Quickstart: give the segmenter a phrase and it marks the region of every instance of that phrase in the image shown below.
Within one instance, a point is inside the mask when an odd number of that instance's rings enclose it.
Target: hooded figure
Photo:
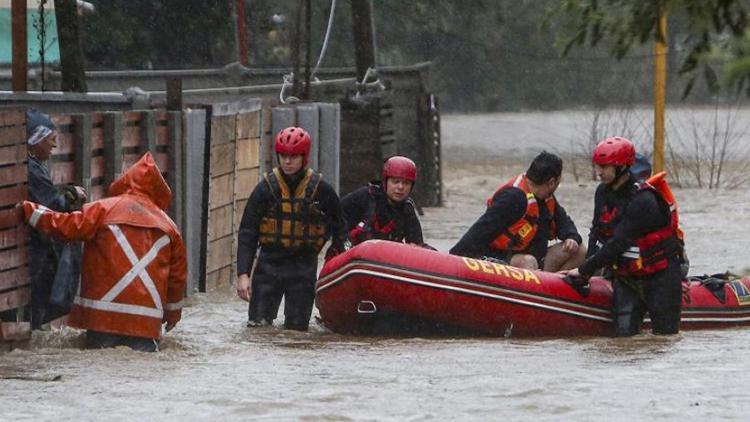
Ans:
[[[136,350],[156,351],[163,322],[169,332],[181,318],[181,307],[186,285],[186,262],[184,244],[175,223],[164,213],[171,200],[171,191],[161,174],[150,153],[146,154],[109,187],[110,197],[84,205],[82,210],[69,213],[56,212],[35,203],[26,201],[22,204],[26,223],[45,234],[66,241],[85,241],[81,287],[69,318],[69,325],[87,330],[87,347],[92,348],[126,345]]]

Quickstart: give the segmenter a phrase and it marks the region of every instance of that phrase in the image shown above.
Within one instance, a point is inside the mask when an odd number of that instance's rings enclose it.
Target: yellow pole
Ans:
[[[655,174],[664,170],[665,121],[666,84],[667,72],[667,16],[666,9],[662,6],[658,22],[658,28],[659,38],[655,45],[654,107],[654,119],[653,172]]]

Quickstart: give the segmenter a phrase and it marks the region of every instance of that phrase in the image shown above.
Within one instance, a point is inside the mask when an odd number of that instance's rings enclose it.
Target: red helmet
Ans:
[[[621,137],[608,137],[603,140],[594,148],[592,156],[592,163],[599,165],[630,166],[634,164],[635,160],[635,149],[633,143],[628,139]]]
[[[393,156],[384,163],[382,170],[382,183],[385,185],[387,178],[392,177],[399,177],[410,181],[415,182],[417,177],[417,169],[415,163],[409,158],[402,156]]]
[[[304,155],[303,167],[307,166],[309,160],[311,145],[311,138],[307,131],[299,127],[292,127],[294,126],[283,129],[279,132],[275,139],[275,151],[277,154],[296,155]]]

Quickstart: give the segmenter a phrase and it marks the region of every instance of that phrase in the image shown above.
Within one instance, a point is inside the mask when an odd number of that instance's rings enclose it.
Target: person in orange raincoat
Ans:
[[[146,154],[109,187],[109,197],[84,205],[81,211],[66,213],[53,211],[36,203],[25,201],[21,204],[25,221],[32,227],[49,236],[66,241],[84,241],[81,285],[68,320],[69,326],[86,329],[86,348],[103,348],[124,345],[139,351],[157,351],[162,325],[166,322],[166,331],[170,331],[181,318],[181,308],[186,286],[187,268],[183,240],[175,224],[165,212],[171,200],[171,192],[150,152]]]

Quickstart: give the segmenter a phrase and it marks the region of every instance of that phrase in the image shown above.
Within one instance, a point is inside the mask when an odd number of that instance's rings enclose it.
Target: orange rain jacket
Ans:
[[[81,211],[66,213],[54,212],[38,204],[27,201],[23,203],[24,216],[29,225],[50,236],[67,241],[85,241],[80,292],[76,297],[69,319],[69,326],[115,334],[157,339],[161,334],[161,326],[164,321],[171,327],[179,321],[186,286],[187,270],[184,244],[175,224],[164,211],[171,201],[171,190],[163,178],[150,153],[146,154],[109,187],[110,197],[86,204]]]

